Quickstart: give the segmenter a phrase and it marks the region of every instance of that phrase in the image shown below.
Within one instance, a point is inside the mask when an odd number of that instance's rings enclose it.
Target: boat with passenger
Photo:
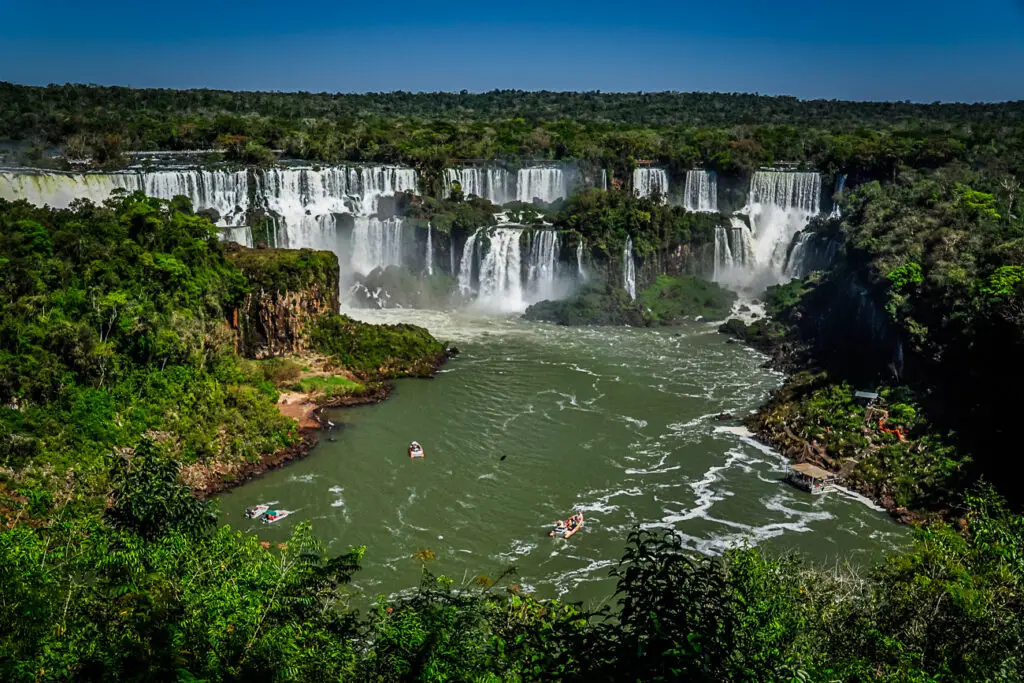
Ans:
[[[836,474],[809,463],[799,463],[792,466],[786,478],[791,484],[812,494],[821,494],[836,484],[838,480]]]
[[[410,445],[408,450],[408,454],[410,458],[422,458],[425,456],[424,451],[421,445],[416,441],[412,441]]]
[[[284,510],[270,510],[264,515],[263,519],[264,523],[272,523],[284,518],[291,514],[290,511]]]
[[[269,506],[264,504],[261,504],[249,507],[245,511],[246,518],[251,519],[257,519],[264,515],[269,510]]]
[[[549,536],[554,537],[560,537],[564,539],[568,539],[576,533],[583,526],[584,518],[582,513],[576,513],[568,519],[564,521],[558,521],[554,522],[554,528],[549,532]]]

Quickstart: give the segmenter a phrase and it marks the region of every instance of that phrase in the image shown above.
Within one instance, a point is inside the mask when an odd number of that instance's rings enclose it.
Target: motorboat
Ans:
[[[269,510],[269,506],[264,504],[261,504],[249,507],[245,511],[246,518],[251,519],[257,519],[264,515]]]
[[[425,456],[424,451],[421,445],[416,441],[412,441],[410,445],[408,450],[408,454],[410,458],[422,458]]]
[[[577,513],[567,520],[556,522],[553,529],[549,532],[549,536],[554,537],[560,537],[564,539],[568,539],[581,529],[584,523],[584,519],[582,513]]]
[[[284,518],[291,514],[290,511],[284,510],[270,510],[266,512],[262,520],[266,523],[272,523]]]

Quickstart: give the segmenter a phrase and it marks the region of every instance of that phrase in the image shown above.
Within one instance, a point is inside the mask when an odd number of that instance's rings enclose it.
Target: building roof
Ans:
[[[811,478],[824,480],[835,476],[833,473],[809,463],[799,463],[792,466],[793,470],[803,475]]]
[[[856,391],[854,395],[857,398],[863,398],[873,400],[878,398],[879,394],[872,392],[860,391]]]

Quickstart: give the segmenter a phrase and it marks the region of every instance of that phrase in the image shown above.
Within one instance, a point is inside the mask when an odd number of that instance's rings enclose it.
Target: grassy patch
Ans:
[[[291,388],[295,391],[299,391],[310,394],[315,393],[322,393],[328,398],[350,395],[361,391],[365,386],[340,376],[314,376],[304,378],[294,383]]]

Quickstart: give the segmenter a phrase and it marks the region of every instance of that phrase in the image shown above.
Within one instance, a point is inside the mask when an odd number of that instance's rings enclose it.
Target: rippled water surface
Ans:
[[[296,523],[308,519],[333,553],[363,543],[369,547],[355,585],[370,595],[395,592],[416,585],[421,571],[413,553],[426,548],[437,554],[432,569],[461,581],[516,566],[519,582],[544,597],[560,596],[592,603],[608,598],[614,588],[607,573],[622,551],[632,526],[675,528],[697,552],[714,553],[745,542],[798,550],[817,562],[868,562],[905,541],[905,531],[860,497],[837,490],[814,498],[780,482],[786,466],[781,457],[713,416],[725,411],[740,415],[753,410],[782,378],[760,367],[763,357],[730,343],[710,325],[695,323],[673,330],[564,328],[509,319],[414,311],[358,312],[354,315],[373,322],[414,322],[455,343],[462,352],[435,380],[400,380],[391,398],[380,405],[333,411],[328,415],[339,427],[324,436],[309,457],[221,496],[222,520],[272,541],[285,540]],[[574,510],[583,510],[587,520],[583,530],[568,541],[546,537],[551,521]],[[272,526],[249,522],[242,514],[247,505],[270,501],[294,514]],[[424,444],[426,459],[410,461],[405,450],[413,438]]]

